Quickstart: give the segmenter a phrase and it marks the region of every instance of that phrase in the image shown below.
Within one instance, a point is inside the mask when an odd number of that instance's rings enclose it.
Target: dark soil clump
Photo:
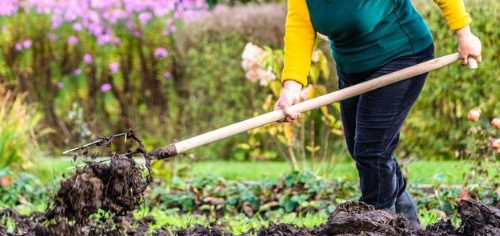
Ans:
[[[462,225],[460,228],[460,230],[463,235],[482,236],[487,236],[500,235],[500,209],[488,206],[482,203],[472,200],[465,200],[458,202],[458,210],[461,216],[462,221]]]
[[[297,235],[305,236],[309,236],[313,235],[308,228],[298,228],[292,225],[288,224],[275,224],[271,222],[269,226],[269,227],[259,230],[258,235],[259,236],[299,236]]]
[[[356,235],[410,235],[411,233],[408,227],[409,223],[402,215],[382,210],[377,210],[373,207],[364,203],[353,202],[349,202],[341,205],[329,216],[327,224],[319,231],[323,235],[347,235],[351,234]]]
[[[458,202],[458,210],[462,220],[462,226],[458,229],[452,226],[451,222],[447,221],[441,221],[425,229],[412,229],[408,227],[409,223],[402,215],[386,211],[373,209],[373,207],[363,203],[351,202],[340,205],[329,217],[327,223],[319,226],[312,229],[300,228],[285,224],[270,224],[270,226],[259,231],[258,236],[353,236],[357,235],[378,236],[392,236],[396,235],[407,236],[471,236],[488,235],[486,236],[500,235],[500,210],[473,200],[463,200]]]
[[[130,213],[139,208],[143,201],[144,193],[152,179],[150,168],[151,161],[142,141],[130,130],[123,134],[127,139],[135,141],[140,146],[133,151],[127,151],[124,155],[111,152],[110,165],[94,160],[98,153],[89,154],[89,145],[77,148],[84,149],[83,156],[92,158],[85,166],[77,168],[74,175],[62,181],[59,189],[45,213],[38,213],[25,217],[12,210],[5,210],[0,212],[0,216],[7,215],[17,223],[16,233],[11,235],[134,235],[142,235],[150,229],[147,220],[137,221]],[[143,178],[142,168],[133,160],[132,154],[141,153],[146,160],[146,166],[150,174]],[[108,136],[97,141],[92,144],[102,148],[110,148],[116,136]],[[95,214],[100,210],[106,212],[110,216],[102,220],[91,219],[91,215]],[[135,234],[127,222],[133,223],[145,229],[140,233]],[[4,235],[2,229],[0,229],[0,235]]]
[[[90,215],[97,213],[98,209],[102,209],[111,213],[122,214],[136,209],[140,206],[144,192],[148,184],[142,180],[142,171],[131,158],[117,156],[112,158],[110,165],[99,163],[92,163],[76,171],[75,175],[60,183],[60,188],[53,200],[53,205],[47,213],[49,219],[56,217],[64,217],[81,225],[86,223]]]

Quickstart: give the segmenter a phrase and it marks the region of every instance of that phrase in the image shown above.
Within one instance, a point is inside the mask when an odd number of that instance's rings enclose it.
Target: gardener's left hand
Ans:
[[[482,51],[481,42],[478,37],[477,37],[470,31],[470,26],[466,26],[457,30],[456,33],[458,40],[458,49],[461,62],[464,67],[468,64],[468,58],[471,57],[475,59],[479,63],[482,61],[481,52]]]

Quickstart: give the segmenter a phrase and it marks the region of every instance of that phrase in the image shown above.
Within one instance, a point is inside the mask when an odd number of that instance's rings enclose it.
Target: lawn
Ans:
[[[207,173],[215,174],[229,180],[248,180],[246,181],[269,179],[276,179],[282,176],[291,170],[290,165],[286,162],[247,162],[225,161],[213,161],[191,162],[177,159],[174,163],[176,169],[187,167],[186,177],[198,177]],[[462,176],[466,173],[470,171],[471,164],[464,161],[413,161],[403,168],[403,171],[409,175],[409,180],[414,183],[425,184],[436,184],[440,183],[447,184],[461,184],[464,182]],[[44,182],[59,178],[63,172],[69,172],[66,168],[73,166],[71,159],[63,158],[44,158],[39,161],[37,167],[37,175]],[[322,173],[329,179],[334,180],[338,178],[352,179],[357,180],[358,178],[354,162],[350,160],[342,160],[328,170]]]

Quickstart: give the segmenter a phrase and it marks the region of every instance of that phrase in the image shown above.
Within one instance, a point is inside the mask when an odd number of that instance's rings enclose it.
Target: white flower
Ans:
[[[271,81],[276,79],[276,76],[272,71],[268,70],[258,69],[258,78],[261,86],[267,86]]]
[[[265,58],[269,55],[269,51],[267,51],[251,43],[247,43],[243,51],[242,56],[242,68],[246,71],[246,75],[245,75],[247,79],[253,82],[259,81],[260,86],[268,86],[269,82],[276,79],[276,75],[272,71],[271,67],[265,69],[266,65]]]
[[[264,59],[268,54],[269,53],[265,50],[251,43],[247,43],[243,51],[242,56],[242,66],[244,70],[250,70],[255,68],[256,67],[261,67],[261,68],[265,66]]]
[[[314,50],[312,54],[312,59],[310,60],[314,63],[315,63],[319,62],[319,58],[320,54],[319,50]]]

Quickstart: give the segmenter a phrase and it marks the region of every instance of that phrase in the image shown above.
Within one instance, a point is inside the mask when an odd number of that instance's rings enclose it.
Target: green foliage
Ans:
[[[24,172],[17,173],[7,168],[0,170],[0,207],[15,207],[19,210],[23,211],[42,210],[48,199],[48,191],[39,179],[32,175]]]
[[[235,68],[240,68],[240,61],[234,59],[240,57],[244,42],[239,36],[233,35],[223,39],[217,43],[213,40],[208,38],[200,39],[195,47],[191,48],[187,51],[185,59],[187,63],[185,72],[188,79],[184,80],[182,85],[186,90],[190,99],[185,101],[180,105],[184,111],[186,111],[185,115],[179,118],[179,127],[185,127],[182,133],[185,138],[215,129],[248,118],[259,104],[257,98],[264,96],[257,90],[254,85],[242,86],[244,74],[241,70]],[[245,139],[239,136],[238,138],[220,142],[208,148],[203,148],[200,152],[205,157],[231,157],[235,140]]]
[[[468,110],[480,106],[486,119],[480,122],[489,122],[491,118],[500,116],[500,105],[498,98],[497,86],[500,76],[497,56],[500,51],[499,36],[496,24],[500,19],[500,2],[490,0],[481,0],[479,1],[465,1],[468,10],[473,18],[472,31],[481,39],[483,47],[483,60],[478,69],[473,71],[465,68],[461,68],[458,63],[436,71],[431,72],[426,85],[410,116],[402,133],[402,143],[399,150],[402,155],[414,155],[420,158],[440,158],[465,157],[464,153],[467,149],[469,124],[467,118]],[[437,7],[433,4],[419,4],[418,9],[428,23],[434,37],[436,56],[440,56],[452,53],[457,51],[457,42],[453,32],[447,26],[444,18]]]
[[[201,213],[208,214],[217,218],[229,213],[233,214],[242,213],[248,216],[260,215],[267,217],[274,217],[295,211],[300,215],[309,212],[324,212],[329,213],[332,209],[331,204],[343,202],[356,196],[357,183],[350,181],[342,181],[330,182],[309,172],[293,172],[276,181],[271,180],[240,182],[231,182],[211,174],[207,174],[202,177],[186,181],[176,177],[169,183],[156,187],[148,202],[154,206],[160,206],[165,209],[177,209],[182,212]],[[167,188],[168,194],[164,194]]]
[[[19,95],[15,96],[9,92],[7,94],[0,97],[0,169],[11,166],[15,169],[26,169],[33,165],[34,156],[36,148],[36,139],[35,135],[39,128],[39,124],[42,117],[40,113],[38,113],[36,107],[25,102],[24,95]]]
[[[21,12],[15,17],[1,17],[0,23],[3,27],[0,33],[0,80],[7,89],[29,92],[29,100],[38,102],[44,124],[56,131],[43,141],[60,147],[76,145],[99,135],[122,131],[130,127],[139,129],[148,147],[160,146],[170,141],[179,140],[250,117],[260,110],[266,94],[260,86],[248,83],[240,64],[241,53],[246,42],[269,46],[274,49],[282,48],[286,13],[284,4],[249,5],[232,8],[222,6],[215,9],[204,18],[184,26],[178,25],[179,29],[174,35],[164,36],[165,19],[154,19],[142,29],[142,37],[134,37],[122,23],[113,27],[113,35],[121,40],[121,45],[98,45],[95,38],[84,32],[73,32],[70,24],[64,24],[53,33],[50,17],[36,15],[32,12]],[[499,37],[495,23],[500,20],[500,2],[492,0],[469,1],[465,2],[473,19],[472,29],[483,41],[483,55],[484,61],[476,71],[470,71],[455,64],[431,73],[426,86],[406,124],[397,156],[416,156],[423,159],[465,157],[470,144],[467,138],[470,126],[466,119],[467,112],[473,107],[481,107],[485,118],[479,122],[485,122],[500,115],[500,108],[496,88],[500,74],[496,57],[500,50],[498,43]],[[247,136],[241,135],[195,151],[196,156],[241,160],[249,158],[249,152],[235,146],[241,143],[247,143],[246,148],[251,151],[258,149],[267,151],[250,155],[261,156],[265,159],[288,156],[279,151],[279,145],[267,138],[249,140]],[[417,7],[428,23],[434,36],[437,56],[456,52],[456,40],[436,5],[427,1],[418,1]],[[314,113],[316,132],[315,140],[325,140],[319,126],[323,122],[321,112]],[[34,40],[31,49],[16,51],[15,44],[26,39]],[[159,47],[169,48],[169,56],[165,58],[155,58],[152,53]],[[329,149],[336,150],[344,146],[343,141],[331,139]],[[114,62],[121,63],[120,72],[113,74],[109,72],[109,65]],[[80,40],[79,45],[68,45],[68,34],[75,34]],[[335,90],[335,81],[331,78],[323,83],[327,91]],[[91,65],[85,64],[82,59],[87,52],[95,58]],[[100,91],[100,86],[109,82],[114,89],[104,93]],[[303,152],[309,154],[318,147],[307,142],[308,148]],[[51,42],[47,36],[56,32],[60,38]],[[165,78],[164,72],[171,72],[172,78]],[[57,88],[60,81],[65,86],[61,89]],[[224,1],[230,4],[240,1]],[[80,68],[81,74],[73,73]],[[2,138],[0,143],[8,139]]]
[[[177,108],[180,113],[174,136],[177,139],[186,138],[249,118],[261,106],[261,102],[266,94],[261,91],[258,85],[247,83],[241,65],[241,54],[247,41],[252,40],[260,42],[264,41],[272,45],[282,45],[283,29],[279,29],[286,12],[282,5],[252,6],[229,8],[222,8],[210,13],[201,20],[193,22],[180,31],[176,37],[178,51],[178,62],[182,67],[182,79],[178,83],[178,92],[184,96],[178,100]],[[213,144],[208,147],[200,148],[196,153],[209,158],[231,158],[235,150],[236,143],[243,142],[247,137],[241,135],[236,137]],[[264,35],[258,32],[267,32]]]

